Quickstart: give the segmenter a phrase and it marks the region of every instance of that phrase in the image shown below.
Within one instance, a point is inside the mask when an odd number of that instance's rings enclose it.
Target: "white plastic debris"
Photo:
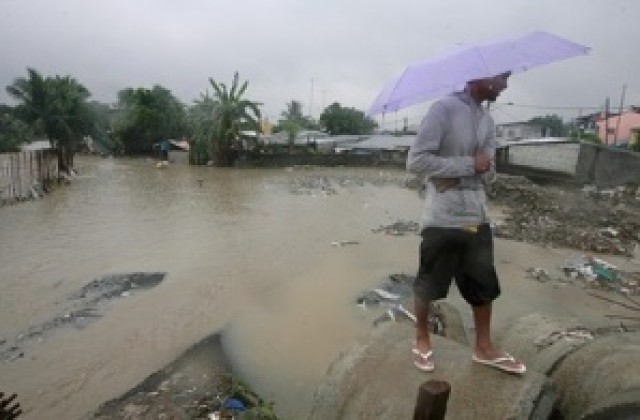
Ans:
[[[375,288],[377,289],[373,289],[373,292],[377,294],[380,298],[390,300],[397,300],[401,297],[399,295],[388,292],[382,289],[381,289]]]
[[[358,241],[350,240],[340,240],[342,241],[337,241],[331,242],[331,245],[337,247],[339,247],[347,245],[355,245],[360,243]]]

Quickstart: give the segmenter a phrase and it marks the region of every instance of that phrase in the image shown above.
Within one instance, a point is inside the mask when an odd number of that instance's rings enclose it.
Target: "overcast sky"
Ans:
[[[210,86],[207,78],[229,83],[236,69],[249,84],[247,98],[263,103],[263,114],[274,122],[291,99],[303,103],[304,112],[317,118],[323,107],[335,102],[366,111],[380,89],[409,64],[446,50],[454,44],[516,36],[539,28],[593,48],[590,55],[555,63],[513,76],[493,112],[498,121],[517,121],[547,113],[561,113],[565,118],[593,111],[588,107],[602,107],[608,95],[614,108],[619,107],[624,83],[627,87],[624,105],[640,104],[640,55],[635,44],[640,37],[640,1],[636,0],[439,0],[188,0],[0,0],[0,102],[12,103],[4,88],[17,77],[26,77],[26,67],[34,68],[46,76],[71,75],[90,90],[95,100],[113,103],[119,90],[128,87],[150,87],[159,83],[188,105]],[[386,117],[386,126],[396,119],[409,118],[411,124],[418,123],[429,104],[425,103]],[[574,107],[562,110],[553,107]]]

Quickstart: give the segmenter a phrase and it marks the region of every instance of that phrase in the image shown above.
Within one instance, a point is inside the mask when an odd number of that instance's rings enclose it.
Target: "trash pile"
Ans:
[[[640,272],[628,272],[621,270],[616,266],[608,262],[596,257],[585,255],[574,255],[569,258],[562,264],[558,267],[564,275],[564,278],[553,278],[545,269],[537,267],[526,269],[527,277],[543,283],[555,280],[565,283],[572,283],[579,282],[587,288],[600,290],[613,291],[626,296],[640,295]]]
[[[384,283],[380,288],[375,288],[364,293],[356,299],[356,304],[361,308],[368,311],[371,310],[378,315],[373,322],[374,327],[384,322],[391,321],[396,322],[406,320],[416,323],[416,316],[406,307],[409,300],[413,295],[412,288],[414,277],[404,274],[393,274],[389,276],[389,281]],[[431,302],[429,312],[429,329],[433,333],[445,336],[445,323],[444,316],[437,303]]]
[[[379,233],[383,232],[387,235],[398,236],[403,236],[407,234],[417,234],[420,230],[420,224],[416,222],[412,221],[407,221],[399,220],[389,225],[381,226],[372,230],[373,233]]]
[[[560,247],[565,247],[606,254],[632,256],[640,241],[640,191],[638,187],[627,186],[605,191],[599,191],[591,187],[573,190],[550,186],[541,187],[522,177],[500,175],[487,192],[489,200],[497,204],[506,206],[504,222],[494,225],[494,232],[497,237]]]
[[[122,419],[256,419],[274,420],[278,418],[274,410],[274,403],[264,400],[242,381],[234,377],[221,346],[221,334],[217,333],[195,345],[166,367],[152,374],[134,388],[115,400],[109,401],[99,407],[90,417],[95,420]]]

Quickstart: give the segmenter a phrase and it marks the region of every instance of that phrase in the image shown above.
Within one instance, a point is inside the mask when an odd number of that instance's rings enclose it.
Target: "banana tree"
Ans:
[[[260,112],[259,108],[261,104],[244,98],[248,85],[248,80],[239,85],[239,73],[235,72],[230,90],[224,83],[215,82],[211,77],[209,80],[214,90],[214,97],[217,103],[214,110],[213,127],[210,144],[211,154],[214,158],[214,162],[219,166],[229,166],[233,164],[236,155],[235,142],[239,140],[239,134],[242,129],[259,129]]]

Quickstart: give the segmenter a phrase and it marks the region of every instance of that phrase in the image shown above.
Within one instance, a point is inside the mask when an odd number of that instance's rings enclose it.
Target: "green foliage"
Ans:
[[[192,142],[190,150],[190,162],[194,164],[204,164],[211,159],[209,154],[210,144],[214,131],[214,119],[216,103],[208,94],[201,94],[200,99],[195,101],[193,105],[187,110],[187,123]]]
[[[110,106],[96,101],[91,101],[88,105],[92,123],[89,128],[88,134],[94,139],[92,140],[99,142],[106,151],[111,152],[115,152],[116,146],[116,142],[113,136],[114,118],[114,113]]]
[[[28,125],[14,116],[12,112],[0,112],[0,153],[13,152],[19,151],[21,144],[28,142],[30,140],[32,135]]]
[[[286,132],[289,143],[292,144],[300,131],[305,130],[316,130],[321,127],[308,117],[303,115],[303,109],[302,104],[298,101],[292,100],[291,102],[287,103],[286,108],[281,114],[281,118],[274,129],[274,132],[278,132],[282,131]]]
[[[76,149],[90,129],[93,122],[92,115],[87,104],[90,93],[84,86],[69,76],[44,77],[34,69],[28,68],[28,78],[18,78],[10,85],[5,90],[20,103],[15,109],[15,116],[30,126],[35,133],[44,133],[58,151],[59,166],[61,170],[67,170],[73,166],[73,155]]]
[[[597,134],[593,133],[580,133],[575,130],[571,130],[568,137],[574,140],[580,140],[597,144],[601,144],[603,142],[602,141]]]
[[[281,116],[283,120],[290,121],[294,121],[299,122],[302,126],[309,119],[303,115],[303,109],[302,104],[298,101],[293,100],[286,105],[286,110],[281,112]]]
[[[115,127],[115,134],[123,145],[126,153],[131,154],[152,152],[153,144],[164,140],[182,137],[186,130],[186,111],[178,99],[174,97],[170,91],[159,85],[155,85],[151,89],[141,88],[129,88],[121,90],[118,94],[118,103],[119,113]]]
[[[239,73],[235,72],[231,87],[227,88],[226,84],[217,82],[210,78],[209,80],[214,90],[214,95],[216,103],[213,116],[213,130],[210,137],[210,153],[216,165],[221,166],[229,166],[234,162],[236,153],[236,143],[239,139],[239,131],[244,130],[259,130],[260,111],[258,107],[262,104],[243,98],[248,86],[248,80],[239,85]]]
[[[568,131],[561,117],[555,114],[549,114],[551,115],[539,116],[533,118],[528,122],[538,125],[543,128],[544,132],[548,135],[554,137],[562,137],[567,135]]]
[[[376,126],[376,123],[362,112],[353,108],[344,108],[338,103],[334,103],[323,111],[320,117],[320,123],[330,135],[353,134],[370,134]]]
[[[283,131],[287,133],[287,139],[289,144],[293,144],[297,135],[302,131],[303,127],[299,122],[292,120],[282,120],[279,124],[279,128]]]

